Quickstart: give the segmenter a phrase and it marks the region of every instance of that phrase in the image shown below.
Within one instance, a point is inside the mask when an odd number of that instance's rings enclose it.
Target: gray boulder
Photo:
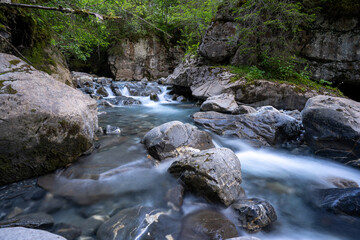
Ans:
[[[253,113],[237,115],[231,115],[214,112],[198,112],[193,115],[194,121],[198,124],[206,128],[211,130],[220,135],[234,135],[242,139],[248,140],[251,143],[256,146],[272,146],[283,143],[284,141],[295,140],[301,133],[301,126],[300,122],[270,106],[266,106],[259,109],[257,112]]]
[[[44,174],[66,165],[74,161],[82,154],[93,147],[93,138],[98,127],[97,108],[96,102],[88,96],[66,85],[55,80],[47,74],[36,70],[16,57],[8,54],[0,54],[0,110],[0,130],[1,134],[0,147],[0,185]]]
[[[209,134],[203,131],[198,130],[197,128],[189,124],[184,124],[178,121],[173,121],[161,125],[152,129],[144,136],[143,141],[150,155],[159,160],[161,160],[172,157],[175,157],[185,153],[207,149],[214,147],[212,140]]]
[[[302,113],[303,124],[305,129],[305,137],[307,142],[316,154],[333,159],[342,163],[356,167],[360,167],[360,145],[358,140],[360,139],[360,103],[349,99],[326,96],[319,96],[309,99]]]
[[[141,101],[138,100],[130,97],[122,96],[117,96],[114,98],[110,98],[106,100],[113,105],[121,105],[125,106],[130,105],[140,105],[142,104]]]
[[[190,156],[181,159],[173,163],[168,170],[170,174],[178,178],[184,183],[186,188],[212,202],[218,202],[222,203],[226,206],[228,206],[238,199],[243,197],[243,191],[240,185],[242,181],[241,174],[241,164],[234,152],[226,148],[212,148],[214,149],[204,150],[198,153],[195,153]]]
[[[105,88],[103,87],[101,87],[96,90],[96,94],[97,94],[104,97],[108,97],[109,95],[109,94]]]
[[[224,113],[230,113],[234,111],[238,106],[233,95],[224,93],[216,96],[210,97],[199,107],[203,111],[214,111]]]
[[[0,239],[13,240],[42,240],[66,240],[66,239],[62,237],[43,230],[39,230],[20,227],[12,227],[8,228],[1,228],[0,231]]]
[[[240,226],[248,231],[252,232],[256,232],[261,230],[262,228],[267,226],[273,222],[277,220],[277,216],[275,210],[272,205],[268,202],[260,199],[253,198],[251,199],[243,199],[231,205],[231,207],[237,214],[237,216]]]

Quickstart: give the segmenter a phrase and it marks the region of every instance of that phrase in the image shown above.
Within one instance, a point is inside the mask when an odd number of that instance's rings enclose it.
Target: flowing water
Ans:
[[[137,96],[133,98],[142,101],[142,105],[107,107],[99,106],[99,125],[104,127],[108,125],[120,127],[121,135],[104,135],[99,137],[99,147],[90,155],[81,157],[79,161],[67,168],[41,178],[39,182],[48,192],[45,196],[51,196],[62,203],[59,207],[50,211],[56,223],[67,223],[81,228],[86,218],[98,214],[105,214],[111,216],[122,209],[137,206],[148,206],[158,208],[167,207],[164,198],[168,189],[177,185],[176,181],[166,171],[171,162],[157,163],[150,159],[144,147],[141,143],[142,138],[150,129],[163,123],[175,120],[193,124],[191,115],[200,110],[192,103],[181,103],[170,100],[165,87],[160,87],[159,102],[152,101],[147,97]],[[241,163],[243,176],[243,181],[242,185],[248,197],[253,197],[266,199],[275,207],[279,220],[262,232],[250,235],[263,239],[358,239],[360,231],[359,221],[353,221],[347,217],[337,216],[317,209],[312,203],[314,191],[318,188],[328,188],[333,187],[328,179],[335,178],[345,178],[360,183],[360,172],[356,170],[328,161],[308,156],[294,155],[283,151],[272,149],[255,149],[236,138],[218,136],[212,134],[215,144],[220,147],[228,147],[236,153]],[[233,213],[228,209],[208,204],[200,198],[187,193],[182,209],[184,216],[202,208],[213,208],[224,213],[235,222]],[[13,206],[17,204],[28,212],[40,209],[46,200],[42,200],[37,206],[35,201],[20,202],[15,198]],[[119,88],[124,96],[131,96],[128,89],[119,82]],[[115,96],[108,87],[109,99]],[[249,234],[238,229],[241,236]],[[6,213],[11,212],[11,207],[7,207]]]

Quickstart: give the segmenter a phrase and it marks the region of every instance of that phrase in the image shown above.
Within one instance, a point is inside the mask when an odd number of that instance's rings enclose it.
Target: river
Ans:
[[[111,216],[122,209],[138,206],[148,206],[156,208],[166,208],[164,197],[168,189],[177,185],[177,181],[166,172],[171,162],[158,163],[150,159],[141,141],[142,138],[151,128],[170,121],[177,120],[194,125],[191,115],[200,109],[193,103],[181,103],[171,100],[166,86],[161,86],[160,102],[151,101],[148,97],[133,97],[142,102],[142,105],[121,106],[111,107],[99,106],[99,125],[104,128],[108,125],[120,127],[121,135],[104,135],[99,137],[98,148],[90,155],[81,157],[78,161],[67,168],[41,178],[38,183],[47,190],[46,197],[61,201],[61,206],[50,212],[56,223],[65,223],[82,228],[84,221],[91,216],[104,214]],[[267,199],[275,208],[279,219],[265,230],[255,234],[250,234],[238,228],[239,234],[257,237],[263,240],[270,239],[300,239],[304,240],[317,239],[357,239],[360,234],[360,226],[355,225],[360,221],[353,222],[349,219],[319,210],[313,205],[313,195],[316,189],[333,187],[328,179],[345,178],[360,184],[360,171],[328,161],[310,156],[302,156],[298,153],[293,155],[288,151],[277,149],[256,149],[236,138],[219,136],[211,134],[217,147],[226,147],[232,149],[238,157],[241,163],[243,179],[242,185],[248,197]],[[179,217],[179,223],[186,215],[203,208],[212,208],[225,214],[230,220],[235,221],[232,212],[220,206],[208,204],[203,199],[186,193],[182,210],[183,215]],[[30,213],[37,200],[29,201],[14,200],[14,206],[17,204]],[[123,94],[130,95],[126,88],[122,88]],[[110,94],[109,98],[115,97],[107,87]]]

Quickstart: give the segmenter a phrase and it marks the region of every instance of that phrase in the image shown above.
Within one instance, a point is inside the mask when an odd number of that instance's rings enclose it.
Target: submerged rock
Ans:
[[[202,126],[211,130],[220,135],[235,135],[242,139],[248,140],[253,144],[257,146],[272,146],[283,143],[285,141],[294,140],[300,136],[301,132],[301,126],[300,122],[270,106],[266,106],[259,109],[257,112],[253,113],[237,115],[231,115],[214,112],[198,112],[193,115],[194,121]]]
[[[39,230],[20,227],[12,227],[8,228],[2,228],[0,229],[0,233],[1,239],[12,240],[20,240],[18,239],[25,240],[66,240],[66,239],[58,235],[53,234],[43,230]]]
[[[188,240],[211,239],[226,239],[236,237],[239,235],[234,224],[221,213],[211,210],[203,210],[196,212],[189,215],[183,220],[182,228],[179,240]]]
[[[142,104],[141,101],[135,99],[130,97],[122,96],[116,96],[115,98],[111,98],[107,99],[107,101],[114,105],[125,105],[123,106],[132,105],[140,105]]]
[[[360,216],[360,188],[347,188],[343,189],[337,188],[332,188],[330,189],[322,189],[318,190],[317,203],[318,206],[327,210],[331,211],[335,213],[345,214],[353,216]]]
[[[185,124],[181,122],[177,121],[173,121],[161,125],[152,129],[144,136],[143,141],[150,155],[159,160],[163,160],[167,158],[174,157],[181,155],[187,152],[191,152],[196,151],[207,149],[214,147],[212,140],[209,134],[203,131],[198,130],[197,128],[189,124]]]
[[[13,182],[47,173],[72,162],[85,152],[91,149],[93,145],[93,138],[98,127],[97,108],[96,102],[88,96],[66,85],[55,80],[47,74],[36,70],[16,57],[8,54],[0,54],[0,130],[1,134],[0,149],[0,185]]]
[[[240,226],[241,227],[251,232],[256,232],[261,230],[262,228],[267,226],[273,222],[277,220],[277,216],[275,210],[271,204],[267,201],[255,198],[250,199],[243,199],[231,205],[231,208],[235,210]]]
[[[217,96],[209,97],[199,108],[203,111],[214,111],[224,113],[230,113],[237,109],[238,105],[235,100],[234,96],[229,94],[222,94]]]
[[[191,156],[185,157],[173,163],[168,170],[171,174],[182,181],[187,189],[203,197],[212,202],[220,202],[227,206],[228,206],[238,199],[243,197],[243,191],[240,185],[242,181],[241,176],[241,167],[240,162],[234,152],[226,148],[212,148],[214,149],[204,150],[198,153],[192,154]]]
[[[308,101],[302,113],[303,124],[305,129],[305,138],[307,142],[316,154],[333,159],[344,164],[360,168],[360,145],[359,141],[360,137],[360,103],[349,99],[326,96],[317,96]]]
[[[105,130],[105,134],[108,135],[119,135],[121,134],[121,130],[120,128],[115,126],[107,125]]]

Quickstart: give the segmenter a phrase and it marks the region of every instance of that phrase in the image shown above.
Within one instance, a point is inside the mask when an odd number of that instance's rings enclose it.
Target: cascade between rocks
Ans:
[[[105,133],[99,133],[96,149],[92,154],[83,156],[75,163],[54,173],[40,177],[36,185],[36,180],[29,180],[0,187],[0,228],[21,226],[12,224],[11,218],[31,215],[32,219],[27,221],[30,228],[39,228],[30,226],[31,222],[50,222],[45,229],[68,239],[185,239],[321,239],[358,239],[360,219],[350,217],[359,213],[359,202],[351,207],[347,196],[360,193],[356,189],[360,183],[360,175],[358,170],[328,160],[315,157],[300,147],[274,148],[267,145],[263,148],[257,148],[245,141],[235,137],[218,135],[195,124],[192,116],[201,110],[193,101],[180,101],[178,96],[173,96],[170,87],[151,82],[116,82],[109,79],[78,75],[77,80],[80,90],[98,100],[99,124]],[[332,189],[342,189],[339,193],[331,195]],[[348,206],[348,214],[338,215]],[[260,111],[273,111],[269,108]]]

